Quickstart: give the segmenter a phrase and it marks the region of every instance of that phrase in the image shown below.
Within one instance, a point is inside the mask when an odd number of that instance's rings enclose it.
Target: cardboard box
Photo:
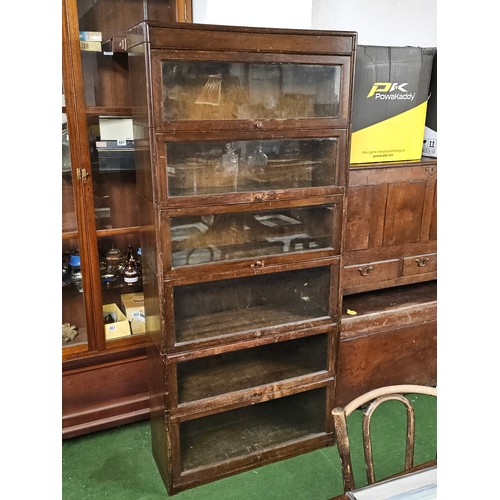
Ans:
[[[105,336],[106,340],[127,336],[131,334],[129,322],[126,317],[116,304],[107,304],[103,305],[103,315],[105,316],[109,314],[113,317],[114,321],[113,323],[109,323],[104,325],[105,329]]]
[[[114,141],[110,140],[104,141],[96,141],[96,147],[98,156],[99,170],[101,172],[124,171],[135,171],[134,143],[132,140]]]
[[[99,117],[100,140],[96,142],[96,146],[100,172],[125,171],[130,171],[135,170],[135,163],[132,119],[128,118],[109,117]]]
[[[118,37],[113,37],[103,42],[102,43],[102,50],[105,55],[112,55],[116,52],[123,52],[123,53],[127,52],[127,40],[125,36],[116,36]]]
[[[424,136],[422,152],[423,155],[437,158],[437,53],[436,55],[433,64],[430,83],[430,96],[428,102],[426,120],[424,131]]]
[[[87,41],[80,41],[80,49],[81,51],[100,52],[102,51],[102,45],[100,41],[89,40]]]
[[[144,297],[143,293],[131,293],[129,294],[122,294],[121,299],[123,310],[125,311],[125,315],[131,326],[132,334],[145,333],[146,329],[145,326]]]
[[[432,65],[436,52],[436,48],[367,46],[359,45],[357,50],[354,83],[352,113],[351,164],[363,163],[417,160],[421,158]]]
[[[92,31],[80,31],[79,34],[79,40],[82,41],[96,41],[101,42],[102,40],[102,32]]]

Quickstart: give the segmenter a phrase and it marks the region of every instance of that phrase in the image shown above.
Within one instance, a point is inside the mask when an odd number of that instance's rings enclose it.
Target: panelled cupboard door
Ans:
[[[261,465],[331,444],[337,348],[341,313],[340,274],[342,255],[352,73],[356,39],[355,33],[193,25],[186,26],[141,23],[128,32],[135,129],[142,141],[136,159],[140,173],[141,239],[143,254],[146,326],[151,342],[148,348],[151,367],[153,453],[161,475],[170,494]]]
[[[392,286],[436,279],[437,201],[436,178],[436,159],[422,157],[422,161],[390,164],[368,164],[351,168],[349,174],[349,191],[347,197],[347,219],[345,235],[345,246],[343,280],[344,293],[354,293]]]

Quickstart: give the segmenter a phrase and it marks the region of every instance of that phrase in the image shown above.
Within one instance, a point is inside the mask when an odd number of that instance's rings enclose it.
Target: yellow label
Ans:
[[[407,111],[373,125],[352,133],[351,138],[351,163],[365,163],[421,159],[427,104],[427,100],[421,104]]]

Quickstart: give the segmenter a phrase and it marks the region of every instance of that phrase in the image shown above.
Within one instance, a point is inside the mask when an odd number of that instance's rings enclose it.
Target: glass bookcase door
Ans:
[[[325,249],[329,249],[337,255],[340,251],[339,226],[341,219],[340,206],[336,204],[266,210],[254,212],[222,213],[179,216],[170,219],[171,247],[172,267],[181,267],[213,262],[258,258],[267,256]]]
[[[94,198],[94,212],[99,258],[99,272],[101,288],[105,340],[110,341],[145,332],[145,318],[141,311],[143,304],[141,268],[141,255],[136,187],[136,176],[134,154],[134,146],[131,117],[122,116],[106,116],[101,115],[88,117],[89,142],[91,150],[92,177]]]
[[[338,137],[309,138],[219,141],[171,141],[166,143],[168,190],[168,196],[191,196],[222,193],[321,187],[336,185],[339,174],[338,155]]]
[[[75,346],[86,348],[88,343],[82,277],[82,269],[85,265],[80,258],[80,235],[78,231],[78,224],[74,193],[73,175],[71,157],[71,149],[67,124],[67,116],[63,112],[62,119],[62,246],[62,344],[63,348]]]
[[[265,62],[188,61],[179,60],[171,60],[162,62],[163,92],[163,117],[164,121],[181,120],[228,120],[330,118],[337,118],[339,114],[339,98],[342,70],[340,66],[332,65]]]
[[[220,337],[234,336],[273,328],[296,329],[316,323],[331,322],[335,321],[330,312],[331,266],[322,266],[313,268],[244,277],[178,286],[173,286],[173,303],[176,344],[198,343]]]
[[[90,164],[91,198],[87,212],[87,217],[92,217],[94,257],[97,262],[93,262],[94,292],[94,311],[98,349],[113,347],[118,339],[133,342],[133,335],[145,333],[141,271],[141,255],[136,187],[136,177],[130,99],[128,84],[128,56],[126,44],[126,33],[129,25],[142,18],[142,2],[129,2],[125,5],[116,0],[105,3],[77,0],[80,52]],[[115,13],[111,19],[110,12]]]
[[[184,474],[196,468],[216,466],[229,460],[241,458],[251,455],[258,455],[279,446],[295,443],[326,434],[326,417],[325,412],[326,388],[318,388],[265,402],[182,422],[179,427],[181,468]]]
[[[190,360],[179,363],[177,367],[178,403],[182,405],[204,399],[266,385],[270,385],[287,380],[292,380],[296,382],[298,378],[309,376],[315,373],[326,373],[328,368],[327,351],[327,335],[321,334],[245,349],[228,352],[219,355]]]

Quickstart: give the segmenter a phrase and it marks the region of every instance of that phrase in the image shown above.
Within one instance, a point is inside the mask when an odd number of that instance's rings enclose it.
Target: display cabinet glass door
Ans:
[[[325,412],[326,388],[318,388],[265,402],[182,422],[179,429],[181,469],[185,472],[202,467],[215,466],[231,460],[264,453],[275,448],[326,435],[326,416]]]
[[[340,254],[340,236],[341,209],[338,204],[324,205],[266,210],[251,212],[228,212],[176,217],[170,219],[172,266],[179,267],[212,262],[254,258],[283,254],[329,249],[332,255]]]
[[[326,322],[333,323],[337,319],[331,316],[330,302],[332,298],[330,293],[332,276],[330,265],[312,268],[266,274],[178,286],[173,287],[173,304],[176,342],[184,344],[197,343],[227,336],[256,332],[260,335],[268,329],[296,330],[305,327]]]
[[[222,193],[321,187],[338,185],[339,181],[338,137],[306,138],[218,141],[169,141],[166,145],[168,196],[191,196]]]
[[[87,128],[90,166],[88,179],[92,186],[92,200],[88,200],[87,218],[93,215],[94,239],[93,266],[94,283],[100,284],[100,290],[95,290],[95,313],[99,348],[104,348],[107,341],[115,343],[117,339],[132,340],[132,334],[141,334],[145,332],[144,323],[141,271],[141,256],[137,202],[133,135],[128,80],[128,55],[125,40],[126,31],[132,20],[142,18],[141,4],[129,2],[123,7],[114,4],[112,8],[116,15],[111,19],[104,4],[77,0],[78,23],[80,38],[80,54],[83,80],[86,124]]]
[[[64,348],[78,346],[87,349],[87,328],[85,312],[85,303],[83,291],[82,268],[86,265],[81,262],[80,251],[80,235],[78,229],[77,211],[75,202],[73,176],[67,118],[66,113],[63,113],[62,118],[62,344]]]
[[[99,269],[103,307],[104,329],[106,341],[145,332],[145,319],[141,309],[143,305],[141,266],[141,255],[136,187],[136,178],[134,154],[134,146],[131,117],[122,116],[106,116],[101,115],[88,117],[89,142],[91,149],[91,157],[95,223],[99,256]]]
[[[234,120],[311,118],[326,117],[337,118],[339,114],[339,97],[342,68],[335,65],[259,62],[194,61],[172,60],[162,62],[163,92],[162,99],[164,120]]]

